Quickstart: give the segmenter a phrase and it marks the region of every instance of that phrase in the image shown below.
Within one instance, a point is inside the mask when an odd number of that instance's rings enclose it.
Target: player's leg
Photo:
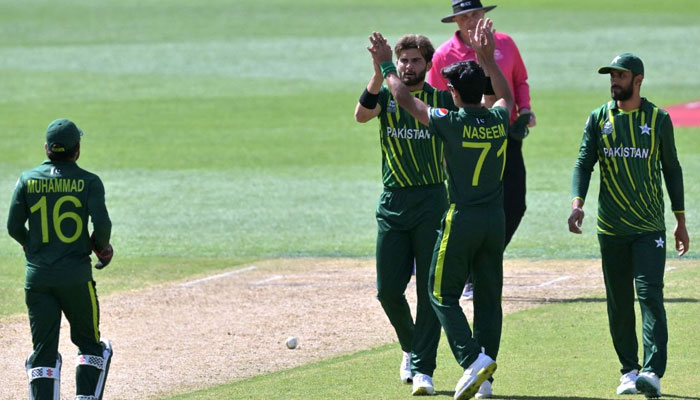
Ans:
[[[416,263],[416,281],[417,301],[414,338],[412,344],[412,369],[414,374],[420,373],[432,376],[436,365],[436,355],[441,333],[440,323],[431,304],[428,292],[428,279],[433,253],[433,249],[437,239],[443,215],[448,206],[445,185],[440,185],[426,192],[418,213],[421,217],[417,225],[411,232],[411,241]]]
[[[459,301],[466,279],[468,269],[473,257],[473,243],[481,239],[474,237],[479,235],[478,229],[471,225],[468,218],[463,218],[464,211],[459,211],[452,205],[448,211],[442,223],[442,230],[435,245],[429,278],[428,287],[432,305],[440,322],[446,333],[447,339],[456,360],[462,367],[467,368],[478,356],[481,350],[480,345],[473,339],[470,327]]]
[[[526,175],[524,162],[522,154],[522,142],[517,140],[508,140],[506,151],[506,163],[503,176],[504,196],[505,228],[505,242],[504,247],[507,247],[518,227],[526,210]]]
[[[503,284],[503,262],[504,214],[502,209],[496,208],[492,209],[484,209],[479,218],[483,218],[480,224],[486,228],[486,235],[480,249],[476,252],[472,268],[472,276],[474,280],[474,338],[485,349],[485,353],[495,360],[499,351],[502,323],[502,314],[501,299]]]
[[[383,192],[377,210],[378,231],[376,249],[377,297],[396,332],[402,350],[407,353],[411,352],[414,329],[414,324],[409,305],[405,297],[405,290],[410,280],[413,264],[413,256],[410,241],[410,236],[407,230],[403,229],[402,222],[397,220],[396,209],[402,207],[404,202],[401,195],[397,195],[393,192]]]
[[[638,355],[638,343],[636,335],[635,322],[632,251],[630,238],[598,234],[602,258],[602,266],[606,290],[607,307],[610,333],[612,337],[613,344],[622,367],[620,371],[623,375],[635,369],[640,370]]]
[[[648,234],[639,235],[632,245],[632,251],[635,268],[634,272],[637,296],[640,306],[642,318],[642,333],[644,356],[641,372],[654,372],[659,378],[664,375],[666,367],[668,333],[666,316],[663,298],[663,283],[666,254],[666,237],[665,232],[656,232]]]
[[[108,341],[102,342],[100,337],[99,324],[99,305],[94,281],[61,288],[61,299],[64,312],[71,328],[71,340],[78,348],[78,356],[76,366],[76,395],[85,399],[101,399],[106,381],[112,354],[111,345]]]
[[[34,288],[25,290],[25,302],[27,306],[33,345],[33,351],[25,362],[29,380],[29,399],[60,399],[60,382],[61,360],[58,349],[61,315],[61,308],[58,300],[53,294],[50,288]]]

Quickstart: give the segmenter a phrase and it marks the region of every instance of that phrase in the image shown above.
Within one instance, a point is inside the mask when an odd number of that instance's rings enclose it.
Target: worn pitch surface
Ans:
[[[294,258],[266,260],[232,270],[226,273],[107,296],[100,299],[102,336],[112,340],[115,350],[105,394],[107,398],[130,399],[152,398],[170,393],[184,392],[300,365],[396,341],[394,332],[375,297],[375,262],[369,259]],[[546,260],[538,261],[506,260],[504,267],[503,305],[505,314],[547,303],[588,296],[604,289],[598,260]],[[28,321],[24,316],[16,316],[0,325],[0,368],[3,372],[0,399],[26,398],[27,382],[23,362],[31,349]],[[60,347],[64,359],[61,399],[72,399],[74,394],[74,358],[77,351],[70,341],[69,329],[64,318]],[[288,350],[283,342],[290,334],[299,338],[299,348]],[[413,280],[407,293],[410,303],[416,302]],[[471,316],[471,301],[462,301],[463,306]]]

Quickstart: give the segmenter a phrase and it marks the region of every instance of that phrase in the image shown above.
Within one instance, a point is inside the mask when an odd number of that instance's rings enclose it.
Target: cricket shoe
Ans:
[[[413,378],[413,388],[412,395],[416,396],[431,395],[435,394],[433,381],[431,377],[425,374],[417,373]]]
[[[462,297],[468,300],[471,299],[473,299],[473,283],[469,282],[467,282],[464,287],[463,294],[462,292]]]
[[[403,356],[402,361],[400,367],[400,379],[403,383],[408,384],[412,382],[413,375],[411,371],[411,352],[403,352]]]
[[[638,370],[635,369],[621,376],[620,380],[620,384],[617,388],[616,392],[618,395],[629,394],[637,394],[638,392],[636,387],[636,383],[638,375]]]
[[[489,380],[485,380],[481,385],[479,389],[475,395],[475,398],[480,399],[491,398],[492,396],[492,384]]]
[[[466,400],[472,398],[478,391],[482,383],[490,378],[496,370],[497,366],[496,362],[490,357],[484,353],[480,353],[476,361],[475,361],[464,371],[463,375],[458,382],[455,388],[454,400]]]
[[[638,375],[636,382],[636,388],[639,393],[643,393],[646,398],[657,398],[661,397],[660,380],[656,374],[652,372],[643,372]]]

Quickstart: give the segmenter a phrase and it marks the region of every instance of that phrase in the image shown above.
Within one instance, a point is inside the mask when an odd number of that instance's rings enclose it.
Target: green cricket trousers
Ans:
[[[25,302],[27,306],[34,352],[27,359],[28,368],[55,366],[58,354],[59,337],[62,311],[70,324],[71,341],[79,348],[79,354],[103,356],[103,349],[100,342],[99,323],[99,309],[94,280],[84,283],[54,287],[37,287],[25,288]],[[101,371],[90,366],[81,365],[76,368],[76,384],[77,394],[88,395],[94,394]],[[36,400],[53,399],[54,383],[53,379],[36,379],[29,385]],[[63,362],[72,367],[75,363]]]
[[[444,183],[422,186],[402,188],[386,188],[380,197],[376,213],[378,228],[376,248],[377,297],[396,332],[402,351],[412,352],[412,370],[414,374],[421,373],[431,376],[436,366],[435,360],[440,336],[440,325],[430,304],[428,293],[428,277],[432,256],[432,250],[437,238],[441,218],[447,208],[447,195]],[[414,322],[404,293],[410,281],[415,261],[415,268],[417,299],[416,317]]]
[[[609,327],[614,347],[622,367],[620,371],[624,374],[635,369],[647,372],[654,372],[661,378],[665,373],[667,358],[667,345],[668,337],[666,316],[663,299],[663,282],[666,254],[665,231],[626,236],[598,235],[601,250],[603,270],[606,290]],[[635,297],[635,285],[642,316],[643,365],[639,366],[638,347],[636,332],[634,303]]]
[[[429,287],[432,303],[440,322],[446,333],[447,339],[456,360],[465,369],[477,359],[483,345],[486,354],[495,360],[499,351],[502,323],[502,314],[501,301],[503,281],[503,255],[505,235],[505,220],[503,206],[499,205],[459,207],[452,203],[443,220],[441,233],[435,245],[429,279]],[[466,317],[459,303],[465,282],[469,274],[473,281],[474,330],[473,335]]]

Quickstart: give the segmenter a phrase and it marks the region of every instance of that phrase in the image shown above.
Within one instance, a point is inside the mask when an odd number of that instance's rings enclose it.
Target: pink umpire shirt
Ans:
[[[511,114],[511,123],[516,119],[519,109],[525,108],[530,109],[530,98],[527,71],[514,40],[507,34],[495,32],[496,50],[494,56],[509,85],[514,97],[515,106]],[[441,45],[434,54],[432,68],[428,71],[427,80],[430,85],[440,90],[447,90],[447,81],[439,72],[445,67],[460,61],[477,60],[474,50],[459,39],[457,30],[451,39]]]

